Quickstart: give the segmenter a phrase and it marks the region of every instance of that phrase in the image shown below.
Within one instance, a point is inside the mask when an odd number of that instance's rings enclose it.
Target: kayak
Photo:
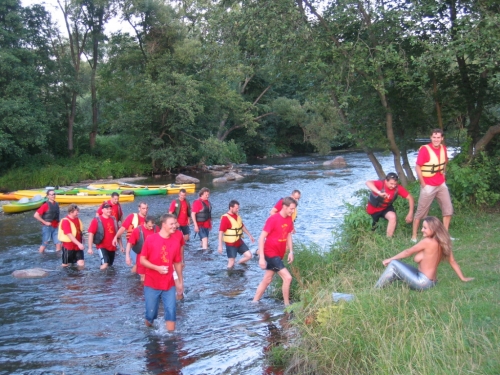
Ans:
[[[56,202],[61,203],[90,204],[101,203],[106,200],[110,200],[110,195],[100,194],[102,195],[89,195],[85,193],[81,193],[71,194],[65,195],[65,193],[74,192],[72,191],[56,190]],[[14,196],[21,198],[26,197],[30,198],[36,195],[41,195],[40,192],[33,190],[21,190],[13,192]],[[130,202],[134,201],[134,195],[120,195],[120,202]],[[45,194],[44,190],[42,194]]]
[[[30,199],[25,197],[20,199],[19,201],[8,204],[2,206],[4,213],[10,214],[13,213],[19,213],[32,210],[38,209],[47,199],[40,195],[36,195]]]
[[[13,195],[18,199],[25,197],[31,198],[37,195],[41,195],[43,197],[47,196],[46,195],[46,190],[20,190],[10,193]],[[70,190],[63,190],[57,189],[59,190],[54,190],[56,194],[56,196],[59,194],[64,194],[69,191],[72,191]]]
[[[115,192],[119,194],[120,196],[123,195],[128,195],[135,194],[135,191],[129,189],[127,190],[123,190],[117,189],[113,190],[105,189],[83,189],[77,188],[70,191],[64,193],[64,195],[76,195],[80,193],[82,194],[80,195],[110,195]]]
[[[128,188],[123,186],[116,189],[96,189],[92,188],[84,189],[79,189],[80,192],[84,192],[90,194],[88,195],[95,194],[110,194],[113,192],[117,192],[121,195],[122,194],[134,194],[137,196],[163,195],[167,195],[167,189],[158,189],[136,188]]]
[[[115,183],[111,184],[92,184],[87,187],[90,189],[128,189],[132,190],[141,189],[148,189],[152,190],[157,189],[166,189],[168,194],[173,194],[178,193],[180,189],[185,189],[187,193],[194,193],[196,188],[196,184],[178,184],[156,185],[140,185],[124,183]]]
[[[14,194],[10,193],[0,193],[0,201],[3,200],[17,200],[20,198],[16,198]]]

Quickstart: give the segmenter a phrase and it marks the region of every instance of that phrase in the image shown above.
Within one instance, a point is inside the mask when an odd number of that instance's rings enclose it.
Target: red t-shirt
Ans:
[[[231,223],[227,217],[226,216],[222,216],[219,228],[219,231],[225,232],[227,229],[231,229],[232,227]],[[239,247],[241,244],[242,240],[240,239],[239,238],[236,242],[230,243],[225,242],[226,246],[230,246]],[[229,215],[236,220],[237,220],[238,216],[233,214],[227,214]]]
[[[268,232],[264,245],[264,255],[267,257],[274,257],[279,256],[282,260],[286,251],[286,246],[288,234],[293,232],[294,227],[292,218],[290,217],[283,218],[280,213],[276,213],[268,218],[262,231]]]
[[[371,215],[375,213],[380,212],[386,209],[392,200],[397,188],[398,195],[404,198],[408,198],[409,193],[404,187],[398,184],[396,188],[391,190],[385,183],[385,180],[376,180],[372,181],[377,189],[380,190],[385,189],[385,191],[390,197],[386,198],[380,207],[374,207],[369,201],[366,208],[366,212]]]
[[[180,226],[185,226],[189,225],[188,214],[188,205],[186,200],[180,201],[180,203],[182,204],[177,219]],[[169,210],[169,212],[175,213],[178,200],[177,199],[173,201],[172,200]]]
[[[192,208],[192,212],[196,213],[202,211],[203,211],[204,207],[201,201],[201,199],[198,199],[193,202]],[[212,228],[211,219],[208,220],[203,222],[197,222],[197,226],[210,229]],[[211,207],[211,203],[207,200],[203,202],[210,207]]]
[[[71,226],[70,221],[74,224],[75,227],[77,232],[75,237],[78,241],[82,242],[82,234],[80,226],[80,220],[77,218],[73,219],[68,216],[66,216],[62,221],[61,225],[61,229],[65,235],[72,234]],[[71,241],[69,242],[62,242],[63,245],[65,249],[70,250],[80,250],[77,245]]]
[[[96,245],[96,248],[101,249],[105,249],[109,251],[116,251],[116,246],[112,246],[112,241],[116,235],[117,231],[115,227],[115,222],[111,216],[107,219],[101,215],[100,218],[102,222],[104,229],[104,236],[103,240],[100,244]],[[97,217],[91,221],[88,231],[90,233],[96,234],[98,227]]]
[[[445,181],[445,176],[440,171],[431,177],[422,177],[426,185],[435,186],[442,185]],[[421,147],[418,154],[416,164],[422,166],[431,159],[427,147]],[[439,159],[440,157],[440,148],[435,149],[430,142],[429,146],[435,153],[440,163],[443,162]],[[442,145],[444,149],[444,154],[446,163],[448,161],[447,152],[446,146]]]
[[[49,210],[49,206],[47,202],[45,202],[38,208],[36,212],[42,217],[44,213],[48,212]],[[51,226],[57,229],[59,221],[57,220],[52,220],[51,222]]]
[[[109,200],[104,203],[109,203],[107,204],[111,205],[111,216],[113,216],[116,218],[117,222],[120,221],[121,221],[123,213],[121,208],[120,203],[114,204],[113,204],[111,200]],[[98,216],[99,215],[102,215],[102,203],[101,205],[97,211]]]
[[[141,251],[141,258],[143,257],[150,261],[152,264],[160,266],[168,266],[168,274],[161,274],[155,270],[146,267],[144,285],[158,290],[168,290],[175,285],[173,277],[174,267],[174,263],[180,263],[182,260],[181,253],[181,249],[184,243],[182,232],[177,231],[168,238],[164,238],[158,233],[148,236]]]
[[[128,230],[128,229],[132,224],[134,217],[134,215],[137,215],[138,217],[138,226],[142,225],[145,221],[145,217],[142,216],[138,214],[131,214],[130,215],[129,214],[123,223],[122,222],[122,227]],[[137,229],[137,228],[138,227],[134,228]]]
[[[154,226],[152,230],[147,229],[144,225],[143,225],[134,229],[131,234],[128,240],[128,241],[133,247],[139,241],[140,237],[140,229],[142,229],[144,240],[145,241],[150,235],[155,234],[155,230]],[[157,231],[158,233],[158,228]]]

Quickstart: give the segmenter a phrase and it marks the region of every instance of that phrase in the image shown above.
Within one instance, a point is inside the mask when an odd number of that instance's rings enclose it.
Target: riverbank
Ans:
[[[382,260],[410,246],[410,227],[400,223],[394,239],[385,239],[383,227],[373,233],[367,229],[357,228],[355,237],[349,238],[349,228],[345,228],[340,240],[326,255],[310,247],[297,249],[296,260],[291,267],[295,280],[295,298],[301,302],[294,304],[293,333],[283,345],[275,347],[271,355],[271,360],[286,367],[288,374],[471,374],[498,374],[500,370],[500,306],[498,300],[500,294],[499,273],[500,216],[497,209],[487,212],[478,210],[456,213],[450,231],[457,239],[453,244],[454,255],[466,276],[476,277],[471,283],[461,282],[447,262],[439,266],[439,283],[435,288],[421,293],[412,291],[399,283],[382,290],[374,290],[373,286],[383,270]],[[332,292],[352,293],[356,298],[354,302],[336,304],[332,303]],[[349,215],[357,215],[353,206]]]

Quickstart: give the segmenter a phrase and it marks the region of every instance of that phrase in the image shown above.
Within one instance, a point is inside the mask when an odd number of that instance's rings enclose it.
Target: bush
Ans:
[[[201,144],[199,152],[200,161],[207,165],[234,163],[241,163],[245,162],[246,158],[244,153],[238,145],[232,140],[227,142],[221,141],[214,137],[210,137]]]

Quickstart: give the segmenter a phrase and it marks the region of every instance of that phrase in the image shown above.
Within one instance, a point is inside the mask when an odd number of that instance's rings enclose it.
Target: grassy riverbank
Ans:
[[[0,177],[0,191],[10,191],[22,189],[38,188],[46,186],[62,186],[90,179],[108,178],[112,175],[114,179],[127,176],[144,175],[151,172],[151,166],[146,164],[128,160],[117,161],[85,155],[80,157],[42,160],[37,163],[32,162],[28,165],[10,170]]]
[[[374,290],[373,286],[383,270],[382,260],[410,246],[411,227],[399,221],[395,239],[386,239],[384,226],[372,233],[361,215],[363,207],[351,207],[342,235],[338,236],[339,242],[326,254],[310,247],[297,249],[296,259],[291,268],[295,278],[294,285],[295,300],[301,300],[293,306],[294,316],[287,343],[272,350],[271,360],[286,367],[289,374],[500,374],[500,368],[500,252],[500,216],[498,212],[470,211],[457,213],[452,222],[451,235],[458,238],[453,244],[454,254],[465,275],[477,278],[469,283],[461,282],[447,263],[441,263],[438,286],[422,293],[411,291],[401,284],[396,283],[382,290]],[[356,297],[355,302],[332,304],[332,292],[353,293]]]

